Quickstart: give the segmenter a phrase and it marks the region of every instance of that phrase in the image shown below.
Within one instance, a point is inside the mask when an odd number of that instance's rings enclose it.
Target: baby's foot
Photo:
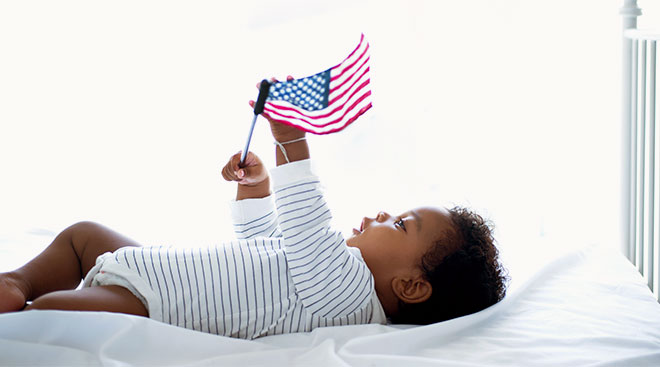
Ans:
[[[22,310],[24,308],[26,301],[26,297],[24,292],[20,286],[18,280],[7,273],[0,273],[0,313],[16,311]]]

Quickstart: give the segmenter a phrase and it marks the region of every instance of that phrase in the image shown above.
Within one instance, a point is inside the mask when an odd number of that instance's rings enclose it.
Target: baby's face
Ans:
[[[347,245],[359,248],[364,259],[375,279],[377,292],[381,287],[390,287],[393,277],[421,273],[419,267],[422,257],[430,248],[435,241],[447,230],[452,231],[453,227],[447,210],[440,208],[423,207],[411,210],[396,216],[381,211],[375,218],[365,217],[362,221],[360,228],[353,229],[353,235],[347,239]]]

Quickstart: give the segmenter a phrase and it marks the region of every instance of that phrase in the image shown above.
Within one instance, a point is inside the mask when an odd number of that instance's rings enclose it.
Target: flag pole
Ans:
[[[254,105],[254,114],[253,118],[247,139],[244,150],[243,150],[240,162],[241,167],[244,165],[248,152],[251,139],[258,115],[262,113],[264,107],[265,101],[268,96],[269,92],[270,84],[265,78],[260,84],[259,94],[257,100]]]

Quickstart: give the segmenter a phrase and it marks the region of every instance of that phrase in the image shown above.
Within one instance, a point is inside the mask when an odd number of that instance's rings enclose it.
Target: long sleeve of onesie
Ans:
[[[272,172],[275,198],[288,266],[296,291],[306,310],[312,314],[324,318],[335,318],[352,314],[369,303],[374,291],[373,277],[365,263],[350,253],[342,234],[330,227],[331,213],[324,199],[317,176],[312,173],[310,160],[304,160],[280,166]]]
[[[278,225],[276,209],[271,195],[265,198],[236,200],[230,202],[230,207],[233,223],[234,231],[237,239],[250,239],[258,237],[281,237],[281,232]]]

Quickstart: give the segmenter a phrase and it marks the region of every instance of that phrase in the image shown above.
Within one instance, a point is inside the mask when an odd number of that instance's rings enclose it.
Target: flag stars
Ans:
[[[324,109],[327,102],[326,87],[329,82],[329,72],[327,71],[309,77],[300,79],[293,81],[280,82],[272,84],[270,92],[267,101],[278,100],[283,100],[309,111]]]

